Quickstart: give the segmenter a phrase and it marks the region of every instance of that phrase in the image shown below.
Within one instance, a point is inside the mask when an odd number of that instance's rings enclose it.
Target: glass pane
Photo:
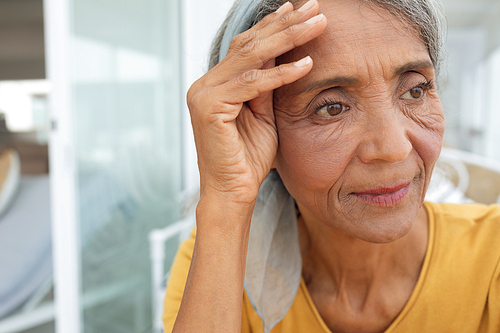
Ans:
[[[498,18],[500,14],[500,2],[496,0],[472,1],[463,1],[443,0],[449,27],[446,43],[447,59],[443,68],[443,79],[440,83],[441,91],[440,95],[444,108],[447,128],[445,138],[445,145],[451,146],[485,155],[492,158],[500,159],[500,133],[497,128],[500,122],[499,99],[497,91],[500,87],[499,75],[500,71],[500,22]]]
[[[150,275],[148,233],[151,229],[164,226],[180,218],[179,205],[176,201],[181,190],[181,158],[178,5],[177,0],[72,0],[72,84],[76,131],[80,233],[83,332],[151,332]]]

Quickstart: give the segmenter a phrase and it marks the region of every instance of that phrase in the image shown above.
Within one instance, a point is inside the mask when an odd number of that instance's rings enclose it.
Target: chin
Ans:
[[[401,224],[401,221],[397,223],[386,225],[379,225],[381,224],[367,226],[365,229],[358,233],[350,235],[367,242],[379,244],[384,244],[393,242],[398,240],[402,238],[409,233],[412,228],[414,220],[407,220]]]

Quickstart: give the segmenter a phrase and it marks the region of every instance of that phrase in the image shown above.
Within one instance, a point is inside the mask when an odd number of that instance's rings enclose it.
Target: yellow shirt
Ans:
[[[429,217],[429,243],[421,273],[413,293],[402,311],[386,331],[388,333],[439,332],[468,333],[478,332],[485,333],[500,333],[500,205],[485,206],[477,204],[464,205],[440,204],[425,202]],[[309,332],[331,333],[320,316],[302,279],[296,299],[284,319],[273,328],[272,333]],[[194,246],[195,236],[194,230],[191,237],[182,244],[174,261],[167,287],[163,319],[165,326],[165,332],[171,332],[180,304]],[[244,294],[242,324],[242,332],[262,332],[262,321],[253,309],[246,294]]]

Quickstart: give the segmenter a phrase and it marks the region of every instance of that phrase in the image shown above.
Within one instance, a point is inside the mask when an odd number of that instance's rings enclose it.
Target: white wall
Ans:
[[[182,0],[183,10],[183,49],[182,58],[184,62],[183,67],[183,97],[184,97],[192,83],[205,73],[208,66],[209,52],[211,43],[218,29],[232,5],[233,0],[219,0],[215,1],[197,0]],[[189,190],[196,189],[199,185],[199,176],[196,161],[196,155],[187,105],[183,102],[184,108],[184,164],[186,168],[184,176],[184,187]]]
[[[467,1],[444,0],[448,23],[448,31],[446,43],[447,57],[443,72],[445,78],[440,95],[445,112],[446,125],[445,140],[446,145],[484,155],[490,158],[500,159],[500,133],[498,129],[500,122],[500,100],[497,92],[500,86],[499,74],[500,70],[500,24],[498,20],[500,13],[500,0]]]

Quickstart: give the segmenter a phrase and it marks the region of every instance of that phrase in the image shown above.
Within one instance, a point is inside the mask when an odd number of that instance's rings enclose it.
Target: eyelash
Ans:
[[[342,102],[338,100],[332,99],[328,97],[323,97],[321,101],[315,106],[315,110],[314,114],[318,114],[318,113],[322,108],[330,106],[335,104],[339,104],[343,106],[346,109],[339,113],[339,115],[345,112],[346,111],[350,110],[350,107],[347,106]],[[329,117],[327,116],[320,116],[323,117]],[[336,117],[334,116],[328,116],[331,117]]]
[[[434,88],[434,84],[433,80],[428,80],[430,81],[425,81],[421,82],[414,87],[419,87],[426,88],[423,90],[427,91]]]
[[[416,100],[414,101],[421,100],[421,99],[428,91],[434,87],[432,79],[428,81],[423,81],[412,87],[404,92],[399,98],[405,100]],[[417,92],[415,89],[419,88],[420,92],[419,96],[413,96],[413,92]]]
[[[347,111],[351,108],[345,105],[341,101],[329,98],[330,97],[325,97],[316,105],[314,114],[315,113],[316,115],[322,108],[330,106],[335,104],[339,104],[343,106],[345,109],[339,113],[339,115]],[[408,90],[408,91],[412,89],[417,87],[421,87],[424,91],[425,92],[434,88],[434,84],[433,80],[428,80],[430,81],[423,81]],[[321,116],[324,117],[328,117],[326,116]],[[334,116],[329,116],[332,117],[336,117]]]

